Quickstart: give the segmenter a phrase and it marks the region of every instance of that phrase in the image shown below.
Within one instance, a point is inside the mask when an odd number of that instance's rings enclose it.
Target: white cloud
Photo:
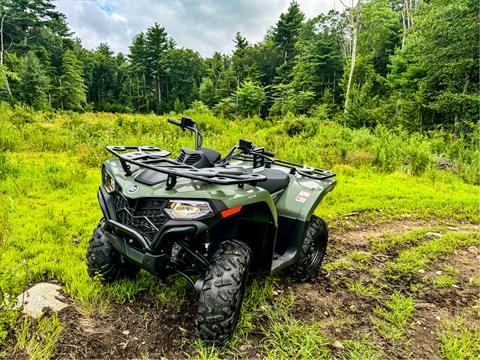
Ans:
[[[290,1],[268,0],[243,0],[233,1],[211,0],[198,1],[190,0],[185,1],[173,0],[169,1],[157,0],[57,0],[55,3],[60,11],[65,14],[71,28],[87,48],[96,48],[100,42],[107,42],[115,52],[128,52],[128,48],[134,35],[145,30],[156,22],[165,27],[169,35],[173,37],[179,47],[190,48],[199,52],[204,56],[211,56],[214,51],[229,52],[233,49],[233,38],[238,30],[251,44],[262,40],[268,28],[274,26],[281,13],[286,11]],[[309,18],[334,8],[343,8],[338,0],[299,0],[300,7]]]
[[[113,12],[110,16],[110,17],[112,20],[112,21],[117,23],[119,22],[123,23],[127,23],[128,21],[125,17],[115,12]]]

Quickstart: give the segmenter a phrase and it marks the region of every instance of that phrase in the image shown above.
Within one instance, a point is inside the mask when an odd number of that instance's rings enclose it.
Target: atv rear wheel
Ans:
[[[195,320],[197,335],[203,340],[208,342],[220,344],[229,340],[237,324],[244,295],[247,281],[251,258],[251,250],[245,243],[234,240],[229,240],[222,242],[212,257],[210,268],[206,275],[199,299],[196,319]]]
[[[86,256],[87,260],[87,272],[91,278],[100,277],[101,280],[106,283],[110,283],[124,277],[133,278],[140,270],[128,262],[123,261],[121,254],[116,251],[103,235],[104,234],[105,220],[101,219],[94,231],[90,241]]]
[[[305,282],[316,276],[322,263],[326,251],[328,240],[328,227],[324,220],[316,216],[312,216],[306,234],[300,255],[295,264],[291,266],[290,270],[291,274],[296,281]]]

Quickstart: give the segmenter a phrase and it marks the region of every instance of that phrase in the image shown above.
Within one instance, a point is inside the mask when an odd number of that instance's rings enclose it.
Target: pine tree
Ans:
[[[149,97],[150,89],[148,70],[148,59],[146,38],[144,33],[141,32],[134,37],[131,47],[130,45],[130,55],[128,56],[130,60],[131,75],[135,78],[136,88],[136,95],[134,98],[134,104],[138,110],[147,112],[150,111]]]
[[[156,23],[147,30],[146,39],[147,58],[151,69],[151,73],[154,78],[156,98],[156,112],[159,113],[162,111],[162,88],[164,84],[162,83],[166,75],[166,51],[174,47],[173,40],[169,38],[165,28],[160,26]]]
[[[82,110],[86,102],[86,89],[83,77],[83,68],[82,64],[71,50],[66,50],[63,56],[62,67],[62,74],[59,79],[58,94],[58,100],[61,109],[75,110],[77,111]]]
[[[290,3],[287,13],[282,13],[279,20],[276,25],[273,35],[273,39],[280,53],[280,66],[276,68],[277,76],[277,82],[282,83],[288,82],[294,63],[295,57],[297,53],[295,47],[296,41],[297,41],[301,26],[305,17],[297,2],[294,1]]]
[[[37,57],[33,52],[29,52],[22,60],[20,64],[19,75],[20,79],[19,86],[19,100],[28,105],[38,109],[42,109],[48,106],[48,96],[47,98],[49,83],[49,79],[42,65]]]

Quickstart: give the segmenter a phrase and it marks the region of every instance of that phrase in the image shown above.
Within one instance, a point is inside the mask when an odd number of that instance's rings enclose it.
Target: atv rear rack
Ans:
[[[296,174],[317,180],[323,180],[337,176],[335,173],[324,170],[317,168],[306,166],[296,163],[278,159],[274,159],[273,156],[269,156],[265,155],[260,152],[257,152],[252,155],[240,154],[234,155],[233,158],[239,160],[250,161],[254,163],[254,168],[264,166],[268,168],[275,165],[291,169],[290,170],[290,174],[294,175]],[[274,154],[268,153],[272,155]]]
[[[168,175],[166,182],[166,190],[174,189],[178,177],[186,178],[221,185],[237,185],[242,188],[244,184],[250,184],[254,186],[259,182],[266,181],[266,176],[259,174],[239,174],[220,167],[199,169],[189,165],[171,159],[167,159],[166,156],[170,155],[170,152],[151,146],[107,146],[106,148],[109,152],[118,157],[126,176],[132,175],[130,164]]]

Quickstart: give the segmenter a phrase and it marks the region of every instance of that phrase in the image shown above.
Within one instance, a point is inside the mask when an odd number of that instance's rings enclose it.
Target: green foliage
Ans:
[[[449,126],[459,133],[464,132],[466,123],[478,121],[478,109],[479,105],[478,90],[480,38],[478,16],[479,4],[469,0],[462,0],[453,2],[446,0],[423,2],[415,19],[415,25],[409,32],[405,39],[405,47],[397,49],[395,56],[391,58],[392,69],[389,81],[394,90],[393,99],[396,103],[396,112],[400,114],[402,122],[412,128],[431,127],[437,124]]]
[[[243,117],[250,117],[255,116],[260,114],[260,110],[265,100],[265,95],[262,87],[256,84],[250,80],[245,80],[238,88],[232,97],[232,101],[235,105],[236,114]]]
[[[20,79],[19,88],[19,99],[25,104],[37,109],[42,109],[48,106],[48,101],[47,95],[49,88],[49,80],[42,65],[34,52],[29,52],[22,60],[20,64],[19,75]]]
[[[68,50],[63,54],[62,65],[62,74],[59,79],[57,94],[57,101],[60,105],[61,109],[72,110],[82,110],[86,100],[85,86],[83,76],[83,64],[77,59],[75,54],[72,51]]]
[[[354,23],[359,30],[354,50],[349,8],[306,19],[299,4],[293,1],[260,43],[252,44],[238,32],[234,37],[235,48],[231,54],[214,53],[210,58],[203,58],[194,50],[178,48],[163,26],[156,23],[134,37],[127,55],[113,53],[105,42],[91,52],[73,40],[64,15],[58,12],[51,0],[17,1],[5,0],[0,15],[4,15],[4,34],[8,34],[9,45],[4,52],[0,64],[0,99],[13,103],[19,102],[40,109],[52,106],[57,109],[107,111],[119,113],[156,113],[183,112],[199,99],[221,117],[252,116],[273,119],[291,114],[295,115],[308,114],[320,120],[336,119],[353,128],[384,126],[389,129],[402,128],[409,132],[442,128],[472,142],[478,141],[478,124],[479,90],[477,86],[479,74],[479,44],[478,5],[471,0],[415,2],[393,2],[385,0],[370,0],[359,2],[360,9],[354,9]],[[408,155],[407,165],[413,173],[422,173],[426,168],[428,148]],[[353,70],[347,109],[342,109],[351,67]],[[478,171],[470,168],[460,170],[471,180],[478,177]],[[387,161],[391,154],[378,151],[378,158]],[[356,56],[354,65],[351,58],[353,51]]]

